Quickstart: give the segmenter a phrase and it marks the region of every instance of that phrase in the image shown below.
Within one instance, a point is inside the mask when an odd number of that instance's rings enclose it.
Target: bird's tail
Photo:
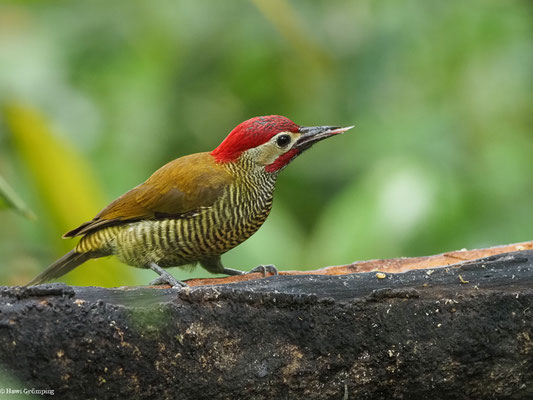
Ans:
[[[89,253],[78,253],[72,250],[56,261],[52,264],[44,271],[37,276],[27,284],[24,286],[31,286],[43,283],[52,279],[60,277],[64,275],[86,261],[91,258],[97,257],[99,256]]]

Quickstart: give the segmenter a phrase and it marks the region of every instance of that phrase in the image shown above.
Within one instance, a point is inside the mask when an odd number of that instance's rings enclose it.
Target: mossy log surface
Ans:
[[[58,284],[46,284],[28,288],[0,287],[0,375],[9,375],[18,382],[17,388],[53,389],[56,398],[245,399],[458,399],[533,398],[533,253],[528,244],[521,244],[520,250],[444,266],[393,273],[360,272],[341,275],[289,274],[229,283],[203,284],[184,289],[141,287],[124,288],[74,287]]]

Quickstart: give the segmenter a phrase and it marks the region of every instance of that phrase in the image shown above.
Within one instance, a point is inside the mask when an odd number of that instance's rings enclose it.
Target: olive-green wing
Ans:
[[[180,158],[170,162],[158,170],[145,182],[129,191],[111,203],[105,208],[93,219],[66,233],[63,237],[72,237],[84,234],[104,227],[146,219],[151,219],[172,216],[177,217],[194,211],[202,207],[211,206],[223,193],[225,188],[233,182],[233,178],[226,169],[216,163],[210,153],[199,153]]]

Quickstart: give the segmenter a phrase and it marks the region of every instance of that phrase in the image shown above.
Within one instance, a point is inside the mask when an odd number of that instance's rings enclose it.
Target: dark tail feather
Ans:
[[[56,261],[52,264],[44,271],[37,276],[25,286],[31,286],[43,283],[52,279],[60,277],[64,275],[89,259],[95,257],[95,256],[90,253],[77,253],[73,250],[72,250]]]

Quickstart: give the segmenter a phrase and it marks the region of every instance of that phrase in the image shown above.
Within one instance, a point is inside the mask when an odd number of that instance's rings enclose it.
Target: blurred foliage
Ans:
[[[303,125],[357,125],[351,132],[316,146],[281,173],[272,214],[258,234],[223,257],[226,266],[248,269],[260,263],[273,263],[282,268],[313,268],[361,259],[430,254],[465,247],[479,247],[533,239],[533,181],[529,178],[533,167],[533,3],[525,1],[369,1],[254,0],[250,2],[131,1],[111,2],[3,2],[0,6],[0,103],[6,110],[0,118],[0,173],[40,218],[32,222],[13,213],[0,212],[0,278],[2,283],[23,283],[76,243],[59,239],[62,233],[91,218],[110,201],[148,177],[158,167],[178,156],[214,148],[236,124],[255,115],[282,114]],[[66,277],[69,283],[116,285],[148,282],[154,274],[117,264],[112,260],[93,260]],[[207,275],[204,270],[171,270],[178,278]]]
[[[53,225],[48,232],[53,237],[59,237],[73,226],[79,225],[79,221],[87,219],[98,212],[98,205],[103,203],[102,190],[98,186],[91,171],[77,151],[68,144],[66,139],[59,141],[51,130],[46,120],[33,109],[19,105],[8,105],[5,109],[5,120],[11,134],[14,149],[23,162],[31,176],[31,181],[34,185],[38,194],[40,204],[44,207]],[[122,280],[127,282],[132,271],[115,267],[119,263],[106,260],[99,262],[99,268],[90,271],[91,283],[95,285],[109,285]],[[79,268],[70,274],[68,278],[80,281],[84,279],[88,273],[84,268]],[[60,252],[64,253],[70,250],[74,244],[57,240],[57,247]]]
[[[5,209],[12,209],[24,216],[31,219],[35,219],[36,218],[32,211],[28,209],[23,201],[16,193],[6,181],[0,176],[0,210]]]

